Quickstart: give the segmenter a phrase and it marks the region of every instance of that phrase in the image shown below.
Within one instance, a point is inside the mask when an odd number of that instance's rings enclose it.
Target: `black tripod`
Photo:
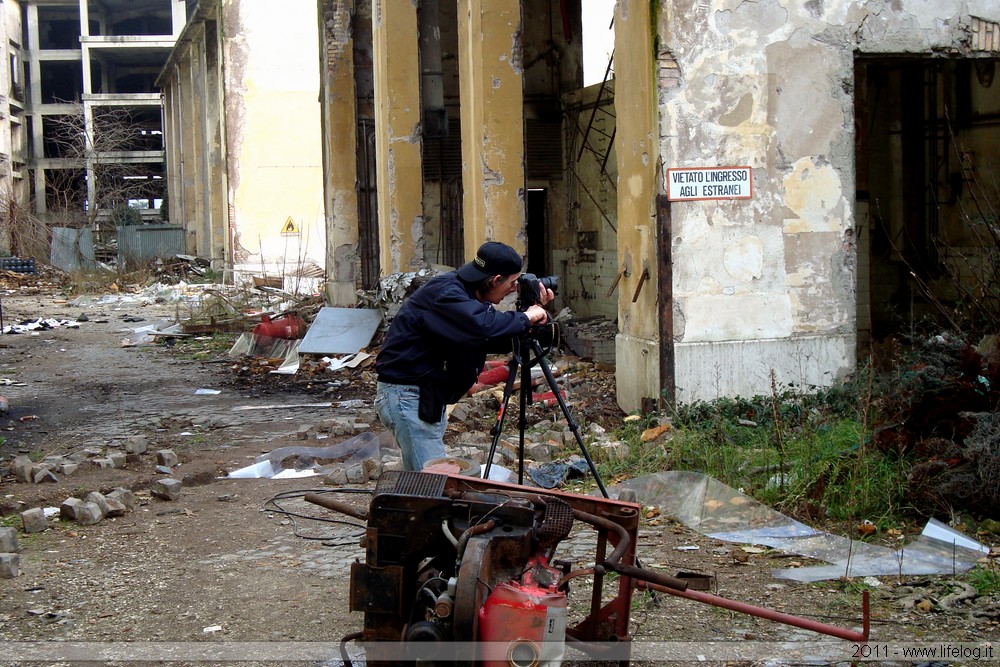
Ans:
[[[519,367],[521,376],[518,460],[518,484],[523,485],[525,430],[527,425],[526,410],[531,392],[530,366],[537,363],[542,370],[545,378],[562,411],[591,472],[604,498],[610,498],[580,434],[579,427],[572,417],[565,401],[558,389],[554,376],[544,358],[544,354],[540,342],[529,332],[517,338],[512,357],[508,363],[508,373],[502,403],[498,413],[497,420],[491,431],[493,438],[483,476],[488,479],[493,459],[500,439],[507,410]],[[530,352],[534,352],[534,359],[530,358]]]

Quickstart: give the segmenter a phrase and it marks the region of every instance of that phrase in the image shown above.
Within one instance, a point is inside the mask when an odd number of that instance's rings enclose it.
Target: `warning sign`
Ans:
[[[752,173],[750,167],[701,167],[697,168],[667,169],[667,182],[668,200],[675,201],[711,200],[728,199],[752,199]]]
[[[288,217],[281,230],[281,235],[295,235],[299,234],[298,228],[294,221],[291,217]]]

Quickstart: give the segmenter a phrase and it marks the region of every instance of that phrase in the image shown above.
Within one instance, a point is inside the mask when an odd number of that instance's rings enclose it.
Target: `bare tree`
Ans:
[[[141,109],[117,106],[87,107],[81,104],[72,104],[70,113],[45,117],[45,156],[60,158],[60,168],[46,170],[46,207],[50,221],[71,223],[76,220],[93,229],[98,243],[105,243],[114,238],[115,228],[120,225],[141,223],[141,214],[130,204],[159,197],[162,180],[155,178],[159,166],[143,161],[143,152],[161,150],[162,137],[152,130],[158,126],[158,118],[154,120]]]

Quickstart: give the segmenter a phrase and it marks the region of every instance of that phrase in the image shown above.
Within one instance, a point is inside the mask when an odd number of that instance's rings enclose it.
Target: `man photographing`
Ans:
[[[381,421],[392,432],[403,453],[404,469],[419,471],[427,461],[445,455],[443,438],[446,426],[445,407],[459,400],[474,384],[484,365],[487,353],[511,351],[511,339],[526,333],[531,326],[545,324],[549,317],[543,306],[554,298],[553,291],[539,282],[539,300],[522,311],[498,311],[493,306],[518,289],[522,258],[513,248],[498,242],[487,242],[480,247],[475,258],[457,270],[432,278],[408,298],[392,321],[376,360],[377,381],[375,407]]]

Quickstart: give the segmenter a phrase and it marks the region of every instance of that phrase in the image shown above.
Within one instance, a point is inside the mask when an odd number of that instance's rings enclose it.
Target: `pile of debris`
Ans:
[[[964,510],[992,516],[1000,504],[1000,348],[997,337],[988,337],[975,347],[951,335],[942,334],[920,341],[913,353],[913,359],[882,393],[878,408],[883,426],[876,430],[874,441],[879,448],[912,461],[908,493],[915,506],[921,509],[950,512]]]

